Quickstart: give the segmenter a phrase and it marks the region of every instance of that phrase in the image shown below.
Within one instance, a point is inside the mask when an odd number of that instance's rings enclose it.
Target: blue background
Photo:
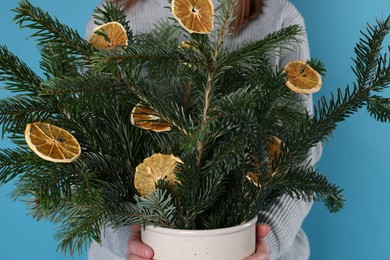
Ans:
[[[388,150],[390,143],[390,124],[379,123],[369,117],[365,111],[361,110],[346,121],[340,124],[329,144],[325,145],[323,156],[319,164],[319,169],[325,173],[332,182],[336,183],[343,188],[346,199],[345,207],[340,213],[331,214],[319,203],[315,205],[304,225],[311,242],[312,250],[312,259],[336,260],[341,259],[370,259],[381,260],[390,259],[390,224],[389,220],[390,208],[389,198],[390,172],[390,154]],[[339,87],[343,87],[353,82],[354,76],[350,68],[353,64],[351,59],[354,55],[353,48],[361,35],[359,31],[366,28],[366,23],[374,24],[375,18],[386,17],[390,14],[390,0],[373,0],[369,1],[355,0],[333,0],[321,1],[295,0],[292,1],[305,18],[312,56],[318,58],[324,62],[328,70],[327,76],[320,94],[327,95]],[[390,46],[390,36],[385,40],[385,46]],[[386,96],[390,98],[390,92],[386,91]]]
[[[390,259],[390,222],[388,217],[390,213],[389,193],[390,179],[390,154],[387,149],[390,145],[390,124],[378,123],[362,110],[347,121],[340,124],[329,144],[325,144],[324,153],[318,168],[326,174],[331,181],[341,186],[347,200],[344,208],[340,213],[330,214],[320,203],[316,203],[304,224],[305,229],[310,239],[312,250],[312,260],[369,259],[381,260]],[[301,0],[291,0],[305,18],[312,56],[324,61],[328,71],[321,93],[315,95],[315,101],[321,95],[328,96],[330,92],[354,82],[354,76],[350,68],[353,64],[351,59],[354,55],[353,49],[360,36],[359,30],[365,30],[367,22],[374,24],[375,18],[386,17],[390,14],[390,0],[373,0],[369,1],[355,0],[331,0],[323,1]],[[24,204],[20,202],[11,202],[7,195],[12,189],[12,184],[0,188],[0,259],[8,260],[37,259],[44,260],[71,259],[56,252],[57,242],[53,241],[54,228],[51,223],[37,222],[27,215]],[[21,30],[12,21],[14,13],[9,10],[15,7],[18,1],[14,0],[2,1],[0,3],[0,44],[5,45],[35,70],[39,71],[39,54],[32,39],[27,39],[29,32],[25,29]],[[32,0],[31,3],[40,6],[72,28],[77,29],[83,36],[85,26],[93,9],[99,1],[95,0],[81,1],[72,0],[62,1],[46,1]],[[3,147],[12,145],[6,140],[1,140],[0,145]],[[385,46],[390,45],[390,37],[386,38]],[[86,254],[73,259],[87,259]],[[8,95],[1,90],[0,97]],[[390,92],[385,93],[390,97]]]

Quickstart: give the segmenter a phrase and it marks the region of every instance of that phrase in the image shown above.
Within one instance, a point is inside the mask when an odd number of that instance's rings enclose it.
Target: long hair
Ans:
[[[245,26],[250,20],[254,19],[261,13],[263,5],[264,0],[238,0],[234,10],[235,18],[231,24],[231,30],[234,34],[238,34]],[[137,0],[112,0],[115,2],[119,3],[126,9],[130,8]]]
[[[249,21],[254,19],[261,13],[263,5],[264,0],[238,0],[234,11],[235,18],[232,22],[231,25],[231,30],[234,34],[238,34],[247,24]]]
[[[129,9],[137,0],[113,0],[113,2],[121,4],[125,9]]]

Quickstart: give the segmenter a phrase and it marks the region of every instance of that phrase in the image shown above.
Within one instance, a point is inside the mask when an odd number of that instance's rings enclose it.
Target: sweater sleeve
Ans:
[[[102,241],[100,246],[103,248],[96,248],[93,250],[98,251],[104,251],[108,250],[110,254],[114,255],[116,257],[125,257],[125,256],[127,252],[127,248],[128,238],[130,237],[131,233],[132,232],[131,227],[122,227],[116,230],[113,229],[109,227],[107,227],[101,231],[101,237]],[[94,258],[89,260],[99,260]]]
[[[291,250],[291,247],[294,243],[301,229],[302,222],[310,211],[312,203],[296,199],[287,195],[283,195],[259,213],[259,223],[266,223],[270,225],[271,231],[265,239],[271,248],[271,252],[270,259],[280,259]],[[301,41],[294,51],[280,57],[279,63],[280,69],[290,61],[295,60],[309,60],[310,56],[309,47],[303,18],[295,7],[290,2],[285,2],[286,4],[282,14],[282,27],[286,27],[290,25],[297,24],[303,28],[304,32],[300,39]],[[311,149],[308,159],[313,166],[316,165],[320,158],[322,150],[322,144],[320,143]],[[301,95],[302,101],[309,113],[313,114],[313,106],[312,95]],[[303,255],[309,255],[309,247],[305,245],[302,250],[307,250],[299,253]]]

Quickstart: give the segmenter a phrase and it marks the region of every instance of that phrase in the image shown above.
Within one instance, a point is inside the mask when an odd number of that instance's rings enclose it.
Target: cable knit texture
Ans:
[[[302,201],[286,196],[282,196],[264,210],[259,213],[259,222],[271,225],[271,231],[266,240],[272,251],[269,259],[290,260],[304,260],[309,258],[309,246],[307,238],[301,228],[302,222],[310,210],[312,203]],[[265,4],[262,14],[257,18],[249,23],[238,35],[225,39],[232,49],[243,43],[258,40],[263,38],[268,34],[276,31],[293,24],[301,25],[304,29],[304,21],[301,15],[293,5],[286,0],[267,0]],[[168,7],[168,1],[164,0],[138,0],[136,4],[128,10],[127,15],[132,29],[135,33],[142,32],[150,32],[154,24],[162,20],[166,21],[168,17],[172,16]],[[102,244],[92,243],[89,253],[89,260],[124,260],[127,249],[127,241],[131,231],[130,228],[122,228],[115,231],[109,228],[102,231]],[[295,59],[306,60],[310,59],[309,49],[306,35],[302,35],[302,42],[294,52],[289,52],[272,58],[271,65],[279,67],[283,66],[288,62]],[[311,155],[308,159],[313,165],[317,163],[321,155],[321,143],[311,150]],[[312,95],[303,95],[302,100],[309,112],[313,111]],[[96,26],[92,18],[87,26],[86,37],[88,39]],[[220,3],[216,0],[212,0],[214,5],[216,15],[220,10]]]

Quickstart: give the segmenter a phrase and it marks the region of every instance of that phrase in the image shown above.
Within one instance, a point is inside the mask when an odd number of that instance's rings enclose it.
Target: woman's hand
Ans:
[[[270,228],[268,225],[264,224],[257,224],[256,227],[256,250],[254,254],[250,256],[245,258],[245,260],[269,260],[269,255],[271,251],[270,247],[268,245],[265,241],[264,239],[268,234],[270,232]]]
[[[148,246],[142,243],[140,239],[140,225],[132,227],[133,231],[128,241],[128,251],[126,257],[127,260],[145,260],[152,259],[154,254],[152,249]],[[268,245],[264,240],[264,239],[268,234],[270,230],[270,226],[263,224],[257,224],[256,229],[256,250],[255,254],[244,259],[247,260],[268,260],[269,258],[270,249]]]
[[[128,251],[126,255],[126,260],[148,260],[153,258],[154,254],[153,250],[148,246],[142,243],[141,240],[140,233],[141,227],[142,226],[138,225],[132,227],[132,233],[129,238],[128,241]]]

